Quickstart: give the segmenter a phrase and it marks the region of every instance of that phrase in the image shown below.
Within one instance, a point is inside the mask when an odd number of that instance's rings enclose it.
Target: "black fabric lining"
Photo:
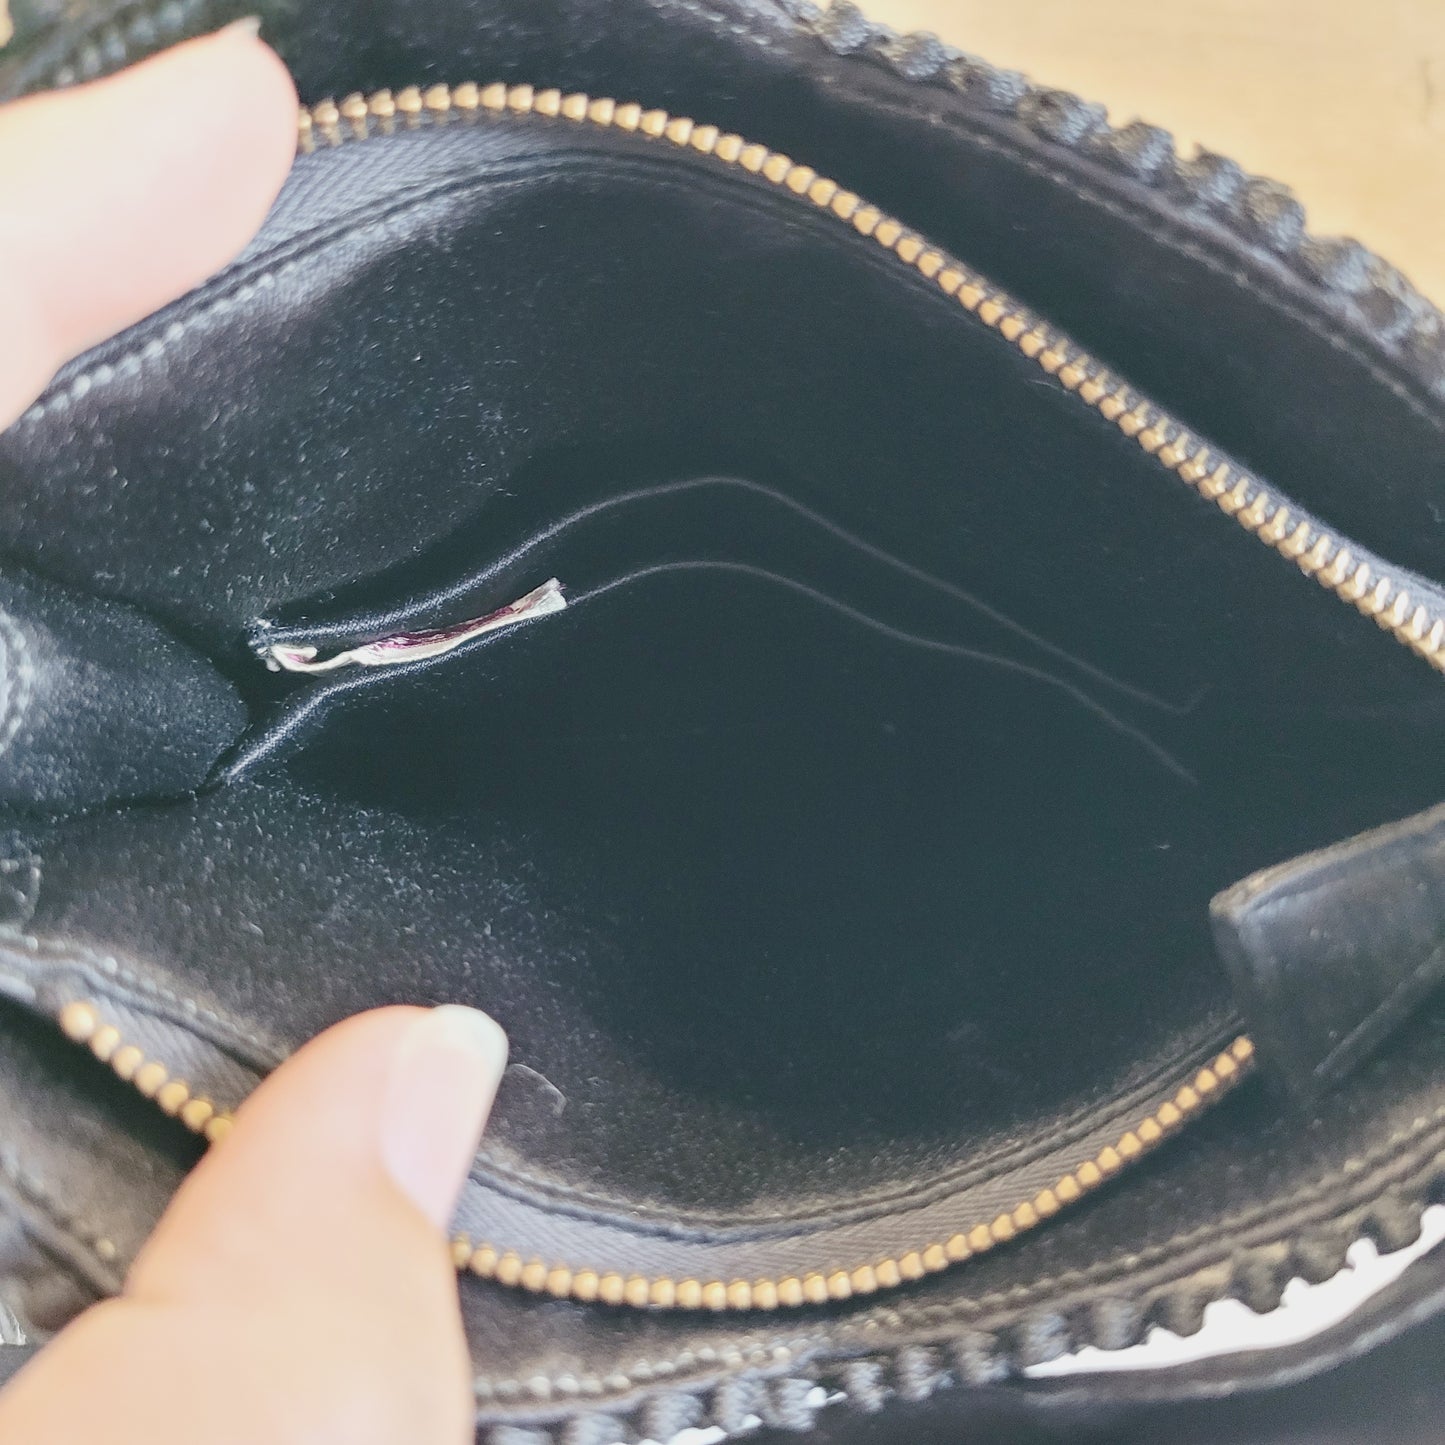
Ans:
[[[704,476],[608,497],[575,511],[520,542],[483,568],[399,607],[322,624],[259,625],[252,634],[257,649],[281,645],[337,648],[395,631],[447,625],[459,615],[492,605],[479,599],[498,596],[496,578],[518,576],[538,547],[558,541],[579,525],[621,506],[653,502],[712,487],[783,508],[832,541],[920,587],[943,594],[1000,627],[1012,638],[1077,674],[1079,681],[1036,663],[908,629],[801,579],[743,561],[699,558],[644,564],[569,594],[568,607],[580,608],[613,592],[671,572],[711,570],[768,584],[796,602],[827,609],[898,644],[1012,672],[1065,695],[1098,722],[1137,743],[1152,760],[1192,786],[1198,779],[1140,725],[1115,712],[1083,686],[1086,680],[1158,713],[1185,716],[1201,699],[1172,703],[1113,675],[1022,625],[965,589],[877,547],[775,489],[737,478]],[[327,707],[332,693],[363,688],[384,675],[362,670],[295,689],[278,720],[265,722],[218,771],[230,782],[279,755]],[[485,648],[492,638],[484,635],[439,658],[397,663],[385,671],[388,679],[413,666],[419,674]]]
[[[252,633],[253,646],[259,651],[277,645],[351,645],[400,627],[442,626],[458,607],[481,605],[469,600],[471,594],[481,592],[493,576],[522,564],[533,551],[603,512],[701,488],[730,488],[791,512],[840,543],[925,587],[945,594],[1004,627],[1010,633],[1110,689],[1167,712],[1187,712],[1189,705],[1167,701],[1053,644],[967,590],[872,543],[776,489],[740,477],[718,476],[693,478],[610,496],[570,513],[519,543],[481,571],[408,600],[404,610],[394,607],[361,615],[349,614],[335,621],[261,622]]]
[[[905,1193],[860,1191],[854,1194],[847,1208],[831,1208],[826,1218],[835,1222],[872,1218],[901,1204],[928,1204],[956,1189],[965,1188],[1004,1168],[1031,1164],[1041,1150],[1076,1141],[1097,1128],[1102,1107],[1095,1105],[1055,1121],[1045,1137],[1007,1142],[992,1151],[982,1151],[961,1168],[941,1171],[924,1182],[911,1183]],[[629,1197],[577,1190],[563,1181],[528,1172],[489,1151],[485,1144],[478,1157],[486,1167],[479,1179],[494,1187],[500,1184],[516,1190],[518,1198],[533,1199],[544,1205],[559,1200],[573,1206],[592,1206],[613,1215],[620,1209],[639,1220],[655,1217],[664,1224],[679,1221],[677,1211],[661,1212]],[[1156,1064],[1110,1099],[1106,1107],[1125,1113],[1137,1109],[1142,1116],[1144,1101],[1160,1091],[1164,1078],[1179,1069],[1177,1056]],[[1219,1019],[1201,1028],[1194,1037],[1182,1040],[1179,1057],[1203,1056],[1212,1046],[1238,1032],[1234,1020]],[[736,1221],[694,1213],[680,1218],[701,1227],[736,1227]],[[790,1223],[800,1219],[796,1213],[751,1216],[758,1224]]]
[[[826,385],[812,386],[831,411],[801,441],[789,441],[798,457],[816,458],[821,433],[846,419],[839,408],[850,396],[893,397],[889,384],[899,364],[918,377],[898,384],[897,395],[908,399],[890,434],[891,469],[904,475],[895,481],[885,460],[842,455],[846,449],[836,445],[826,464],[815,462],[816,475],[807,475],[796,460],[776,470],[803,476],[803,511],[821,514],[813,499],[829,495],[828,517],[856,537],[867,527],[867,546],[896,556],[906,542],[911,568],[939,577],[945,560],[955,576],[962,575],[969,585],[951,582],[947,598],[931,598],[934,615],[956,602],[958,592],[988,596],[988,610],[974,620],[1020,639],[1015,629],[999,623],[1004,616],[1033,636],[1048,636],[1051,646],[1090,655],[1092,667],[1128,660],[1105,670],[1126,672],[1134,689],[1189,698],[1191,673],[1195,679],[1212,671],[1221,696],[1206,698],[1159,722],[1193,750],[1228,751],[1223,739],[1238,721],[1229,710],[1249,709],[1255,698],[1250,676],[1256,665],[1276,678],[1280,666],[1276,649],[1261,649],[1239,618],[1200,616],[1178,580],[1177,561],[1210,578],[1211,600],[1235,595],[1219,586],[1218,570],[1238,568],[1241,579],[1234,590],[1262,615],[1271,615],[1276,598],[1291,621],[1283,628],[1300,653],[1287,659],[1291,681],[1299,677],[1307,686],[1321,676],[1316,660],[1348,669],[1357,657],[1369,688],[1378,677],[1386,693],[1398,688],[1422,694],[1434,679],[1411,659],[1381,638],[1377,630],[1319,591],[1233,524],[1191,497],[1177,479],[892,256],[858,239],[850,229],[746,182],[722,180],[699,161],[673,159],[670,166],[639,159],[646,142],[582,136],[565,128],[541,126],[507,134],[508,144],[566,145],[570,154],[566,176],[558,165],[536,164],[537,187],[526,191],[510,176],[487,197],[475,183],[431,195],[421,206],[403,206],[397,221],[414,219],[425,245],[411,251],[410,232],[365,230],[368,242],[375,241],[380,253],[353,279],[327,275],[329,317],[351,314],[347,307],[358,303],[357,325],[364,328],[367,297],[393,297],[402,313],[419,306],[434,278],[445,276],[449,284],[491,275],[499,265],[518,266],[518,257],[480,249],[481,240],[499,225],[487,204],[502,208],[504,218],[513,217],[509,207],[522,206],[513,223],[545,241],[547,230],[537,222],[554,223],[577,205],[597,207],[610,226],[630,227],[636,253],[687,266],[689,245],[704,230],[711,236],[717,229],[711,208],[729,198],[739,198],[730,212],[737,234],[723,240],[752,248],[746,255],[760,257],[767,266],[793,268],[802,257],[805,238],[809,274],[831,268],[823,295],[879,309],[865,311],[856,321],[845,315],[831,324],[842,332],[868,336],[888,360],[844,358],[851,370],[828,397]],[[835,719],[843,717],[847,726],[835,758],[822,758],[826,776],[837,784],[832,796],[856,813],[862,837],[885,821],[900,835],[905,821],[896,799],[869,792],[886,818],[864,816],[866,811],[851,795],[858,792],[858,781],[846,780],[844,762],[855,758],[863,773],[883,763],[913,788],[918,782],[902,747],[895,755],[881,751],[884,746],[866,730],[896,720],[885,710],[898,704],[886,695],[904,688],[906,736],[936,754],[941,774],[972,767],[970,751],[979,754],[992,748],[1021,764],[1031,742],[1073,807],[1092,784],[1088,777],[1100,768],[1118,768],[1117,782],[1150,798],[1140,804],[1167,843],[1179,844],[1174,832],[1192,825],[1178,820],[1182,805],[1135,777],[1138,770],[1126,755],[1114,757],[1109,740],[1085,736],[1077,721],[1035,696],[1022,677],[969,680],[972,693],[965,697],[958,682],[930,672],[926,686],[916,676],[924,666],[921,658],[906,666],[800,605],[786,610],[789,636],[779,638],[774,604],[754,586],[763,570],[839,596],[837,590],[818,585],[831,563],[781,521],[754,528],[740,566],[741,533],[750,530],[731,517],[724,526],[716,513],[701,508],[683,532],[622,516],[608,520],[614,535],[604,547],[589,543],[570,554],[579,558],[578,593],[583,596],[629,571],[650,570],[639,584],[649,599],[638,602],[641,593],[597,592],[583,606],[462,649],[430,667],[402,669],[330,693],[317,730],[309,738],[291,738],[307,775],[340,798],[370,806],[374,801],[426,820],[447,810],[443,791],[450,790],[478,811],[562,807],[556,776],[567,776],[593,793],[584,799],[590,827],[609,815],[616,822],[619,806],[629,810],[625,827],[645,830],[637,799],[606,795],[618,765],[637,768],[638,797],[671,778],[694,779],[690,796],[702,807],[719,805],[737,810],[741,787],[754,791],[766,810],[766,791],[743,774],[741,754],[727,756],[716,776],[698,780],[696,768],[671,743],[662,743],[656,760],[631,761],[625,748],[613,759],[606,748],[589,758],[579,725],[636,730],[641,722],[646,736],[674,724],[684,729],[703,723],[702,702],[753,711],[743,719],[746,727],[770,707],[765,687],[776,687],[779,696],[796,695],[800,666],[822,656],[829,671],[817,675],[808,732],[796,740],[800,749],[834,736]],[[513,467],[499,478],[503,485],[484,499],[485,505],[462,517],[474,537],[515,529],[514,536],[538,535],[528,525],[612,495],[619,478],[625,479],[644,457],[671,471],[671,460],[658,461],[647,439],[630,450],[583,449],[578,455],[560,456],[555,446],[538,449],[525,468]],[[821,904],[816,912],[830,945],[815,944],[786,919],[766,941],[778,957],[794,951],[811,961],[798,967],[803,975],[826,954],[828,945],[844,951],[842,925],[828,921],[838,905],[824,906],[817,859],[809,859],[821,846],[840,847],[835,839],[805,847],[801,833],[797,839],[798,856],[786,859],[790,878],[806,879]],[[1272,834],[1240,844],[1239,862],[1211,863],[1196,900],[1200,920],[1212,887],[1229,882],[1251,863],[1269,861],[1292,844],[1292,829],[1332,827],[1312,817],[1307,824],[1291,816],[1283,838]],[[633,700],[650,699],[656,710],[649,721],[616,710],[626,699],[597,662],[602,650],[629,645],[628,633],[651,629],[657,650],[651,662],[636,648],[623,660],[634,685]],[[608,962],[605,948],[594,962],[598,965],[596,997],[586,1007],[607,1010],[605,1028],[621,1037],[627,1025],[616,1009],[615,999],[639,996],[627,981],[620,962],[632,948],[622,933],[615,940],[616,960]],[[461,773],[447,770],[475,768],[455,755],[436,719],[443,718],[454,733],[463,726],[471,731],[493,774],[524,779],[526,788],[537,790],[532,800],[519,791],[499,797],[497,778],[485,768]],[[398,175],[413,178],[412,169],[398,161],[428,139],[425,133],[369,142],[364,155],[377,157],[380,197]],[[1206,944],[1189,958],[1171,957],[1170,968],[1188,976],[1191,1002],[1173,999],[1182,1017],[1214,987]],[[1078,880],[1060,881],[1035,859],[1054,897],[1049,901],[1062,920],[1066,898],[1086,921],[1107,904],[1083,891],[1074,893]],[[673,277],[655,267],[651,287],[681,300],[701,315],[709,314],[691,297],[713,282],[687,269]],[[258,328],[271,325],[296,299],[274,287],[256,293],[266,303],[247,312],[248,322]],[[548,368],[576,356],[564,326],[574,324],[575,295],[557,317],[546,315],[563,329],[548,348]],[[167,343],[182,352],[228,334],[225,315],[214,315],[215,325],[181,329],[177,342]],[[774,995],[782,990],[788,1007],[804,1010],[819,999],[816,986],[803,990],[792,979],[766,980]],[[1129,526],[1138,530],[1122,536],[1110,523],[1112,515],[1090,515],[1090,500],[1123,497]],[[756,436],[742,438],[763,453],[793,412],[763,412]],[[681,679],[670,689],[658,675],[655,660],[680,657],[700,691],[691,696]],[[1141,995],[1159,987],[1145,971],[1130,985],[1119,984],[1125,1012],[1147,1014]],[[672,937],[666,918],[656,943],[659,959],[689,954],[693,942],[686,929]],[[426,769],[410,769],[421,776],[399,776],[396,741],[405,738],[409,756],[437,759],[437,779],[426,777]],[[588,924],[589,909],[604,917],[618,905],[556,899],[551,910]],[[1033,945],[997,945],[1004,972],[1031,954],[1047,958],[1052,950],[1037,939]],[[965,877],[964,889],[1003,888],[999,880],[967,878],[969,867],[961,862],[953,879],[938,874],[938,895],[946,902],[957,877]],[[557,827],[557,846],[565,852],[573,847],[578,820],[554,811],[544,819],[547,827]],[[398,579],[387,573],[353,579],[358,592],[394,593]],[[765,764],[792,784],[780,744],[764,738]],[[117,408],[107,386],[92,386],[83,400],[86,407]],[[760,961],[768,949],[754,949],[737,932],[737,924],[719,918],[742,953]],[[902,943],[896,950],[901,973],[913,973],[921,950]],[[982,987],[992,989],[995,1004],[1008,992],[1008,979],[993,979],[981,961]],[[631,853],[646,862],[647,850],[661,845],[643,831],[633,834]],[[535,295],[537,281],[523,267],[509,294]],[[761,670],[750,627],[764,648],[794,648],[794,656],[780,651]],[[372,408],[359,401],[344,421],[347,428],[365,426]],[[970,782],[981,797],[992,800],[998,780],[983,773]],[[767,1107],[802,1107],[770,1082]],[[979,1041],[959,1048],[964,1064],[974,1068],[984,1051]],[[329,379],[329,394],[335,396],[341,383],[368,379],[354,369]],[[641,898],[639,879],[620,880],[616,898]],[[526,259],[545,280],[560,273],[544,256]],[[1142,956],[1167,944],[1131,936],[1130,949]],[[609,347],[607,336],[596,342],[608,358],[625,353],[626,333]],[[225,384],[246,396],[252,381],[228,370]],[[621,404],[606,414],[606,423],[616,429],[631,422]],[[984,430],[1006,405],[1019,414],[994,432]],[[726,369],[728,351],[699,353],[710,368]],[[452,130],[449,145],[479,145],[478,134]],[[1044,820],[1043,811],[1036,821],[1061,846],[1067,830]],[[715,325],[711,347],[737,346],[737,339]],[[768,400],[747,392],[737,404],[741,416]],[[685,1052],[673,1045],[667,1070],[687,1071]],[[657,1004],[683,1019],[685,998],[680,994]],[[699,638],[718,650],[699,668],[695,653]],[[953,850],[960,844],[933,818],[940,844]],[[1020,904],[1020,928],[1030,927],[1038,908]],[[297,173],[302,182],[327,162],[320,155]],[[708,567],[684,573],[656,568],[703,561]],[[798,293],[792,269],[779,273],[802,305],[809,296]],[[299,376],[312,376],[301,355],[285,363]],[[428,475],[446,475],[451,465],[449,458],[423,468]],[[569,720],[568,710],[578,707],[577,698],[586,696],[588,716]],[[823,352],[831,343],[826,329],[806,342]],[[1077,1110],[1078,1101],[1061,1097],[1049,1113]],[[973,587],[971,568],[988,569],[987,586]],[[199,969],[205,963],[190,957],[174,959],[174,967]],[[666,382],[660,366],[647,374],[651,388]],[[568,942],[586,955],[593,946],[586,936]],[[709,540],[714,556],[697,555],[696,539]],[[244,464],[242,455],[232,450],[225,459],[230,470]],[[938,725],[957,714],[956,735],[945,740],[948,729]],[[853,684],[865,672],[868,678],[865,703]],[[897,341],[883,327],[916,327]],[[979,384],[996,404],[987,409],[976,399]],[[1015,841],[1022,854],[1038,843],[1019,834]],[[955,368],[944,383],[930,374],[940,366]],[[1161,888],[1184,909],[1188,900],[1174,888]],[[283,364],[273,347],[266,350],[267,368]],[[705,846],[699,834],[686,833],[686,841],[694,850]],[[1055,642],[1055,625],[1073,630],[1067,641]],[[1248,649],[1238,662],[1239,675],[1231,676],[1236,646]],[[886,1030],[897,1009],[881,1011],[880,1030]],[[646,1202],[658,1184],[639,1185],[639,1198]],[[798,577],[803,558],[821,573]],[[694,825],[680,814],[668,824],[686,830]],[[605,870],[618,865],[614,858],[587,861]],[[588,392],[566,382],[570,394],[589,402]],[[347,499],[345,492],[319,498],[333,506]],[[631,191],[645,185],[648,212]],[[1365,796],[1350,799],[1350,807],[1376,806]],[[593,213],[584,209],[576,225],[591,226]],[[581,1188],[597,1187],[584,1173],[574,1181]],[[785,218],[786,231],[769,229],[775,216]],[[991,641],[985,634],[974,652],[991,651]],[[623,866],[633,866],[626,847],[617,850]],[[658,400],[646,386],[639,394],[654,407]],[[1104,605],[1073,595],[1077,585]],[[1108,806],[1122,817],[1125,804],[1117,797]],[[603,970],[616,981],[611,989],[600,986]],[[808,388],[811,372],[800,371],[797,385]],[[316,430],[308,428],[308,450],[315,453]],[[1050,510],[1073,508],[1068,518],[1048,515]],[[1031,1069],[1029,1087],[1036,1087],[1042,1069]],[[748,240],[748,227],[763,226],[757,240]],[[1120,849],[1126,844],[1111,834],[1107,848]],[[1382,789],[1388,798],[1399,784],[1389,779]],[[999,827],[994,820],[982,816],[973,825]],[[749,312],[735,324],[741,329],[754,323]],[[808,804],[822,818],[821,802],[816,796]],[[942,536],[961,544],[950,549],[939,545]],[[774,337],[772,348],[788,345],[789,337]],[[821,307],[816,324],[825,327],[829,318]],[[687,164],[688,188],[676,182]],[[1168,618],[1150,616],[1151,609],[1168,609]],[[1047,500],[1028,512],[1030,496]],[[500,547],[495,555],[513,557],[515,549]],[[1199,826],[1207,835],[1215,825],[1203,818]],[[174,317],[158,323],[163,338]],[[1085,821],[1097,811],[1079,804]],[[800,905],[779,895],[780,903],[797,910]],[[728,997],[729,1007],[739,1008],[741,995]],[[587,434],[593,421],[571,425]],[[1029,802],[1030,810],[1042,810],[1039,796]],[[776,884],[758,876],[754,881],[776,890]],[[975,388],[965,367],[977,367]],[[1125,1047],[1115,1036],[1109,1046],[1121,1052]],[[861,975],[851,986],[859,989],[869,982]],[[203,389],[210,381],[204,373],[195,379]],[[598,256],[599,268],[617,257]],[[1115,910],[1126,917],[1131,911],[1124,903]],[[1191,936],[1186,918],[1179,937]],[[818,1089],[804,1076],[799,1087]],[[737,621],[729,621],[729,609],[738,608]],[[534,1063],[549,1078],[555,1070]],[[732,314],[748,299],[733,300]],[[1103,957],[1096,940],[1086,945]],[[1229,759],[1229,772],[1238,771],[1237,760]],[[787,819],[770,818],[779,827],[787,826]],[[1111,559],[1101,565],[1093,550]],[[1148,600],[1141,603],[1140,588],[1147,588]],[[546,413],[538,425],[555,423]],[[1146,1055],[1151,1049],[1141,1042],[1136,1047]],[[1136,579],[1135,568],[1152,574]],[[457,531],[442,531],[450,543]],[[597,159],[584,161],[581,153],[595,154]],[[1350,663],[1342,659],[1342,650],[1352,653]],[[412,505],[425,505],[427,497],[416,498]],[[578,187],[554,193],[549,187]],[[557,689],[557,679],[566,678],[566,687]],[[966,509],[983,509],[975,519]]]

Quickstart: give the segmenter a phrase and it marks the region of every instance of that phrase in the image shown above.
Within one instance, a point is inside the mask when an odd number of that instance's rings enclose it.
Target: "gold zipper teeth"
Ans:
[[[74,1042],[86,1045],[97,1058],[108,1064],[115,1073],[147,1097],[152,1098],[165,1113],[176,1118],[212,1143],[220,1142],[232,1130],[233,1117],[203,1096],[196,1094],[187,1083],[174,1077],[163,1064],[146,1056],[142,1050],[125,1042],[118,1028],[106,1022],[95,1004],[87,1000],[73,1000],[60,1009],[58,1019],[61,1030]]]
[[[1253,1068],[1255,1050],[1251,1039],[1242,1035],[1132,1129],[1015,1209],[897,1255],[845,1269],[772,1279],[704,1280],[630,1274],[557,1263],[458,1234],[451,1243],[454,1265],[501,1284],[552,1297],[642,1308],[704,1310],[767,1310],[844,1300],[926,1277],[1018,1237],[1074,1203],[1152,1149],[1240,1082]],[[93,1000],[77,999],[59,1008],[58,1023],[65,1035],[111,1066],[115,1073],[212,1144],[229,1135],[234,1119],[124,1038]]]
[[[1254,1066],[1254,1044],[1242,1035],[1137,1126],[1013,1210],[905,1252],[854,1267],[773,1279],[702,1280],[620,1273],[555,1263],[459,1235],[451,1243],[455,1266],[508,1286],[560,1298],[642,1308],[714,1311],[770,1310],[841,1301],[918,1280],[1017,1238],[1075,1202],[1152,1149],[1240,1082]]]
[[[1445,672],[1445,621],[1396,578],[1374,571],[1332,533],[1293,515],[1289,507],[1250,473],[1213,455],[1208,447],[1158,409],[1144,402],[1097,360],[1068,341],[1002,291],[851,191],[786,156],[714,126],[611,99],[499,82],[487,86],[438,84],[323,101],[299,112],[299,148],[305,152],[396,130],[490,115],[532,115],[625,130],[687,148],[762,177],[831,214],[889,250],[993,329],[1237,523],[1439,670]]]

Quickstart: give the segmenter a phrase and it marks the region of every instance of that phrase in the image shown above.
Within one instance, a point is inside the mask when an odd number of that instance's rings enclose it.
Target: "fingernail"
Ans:
[[[253,39],[259,38],[262,25],[262,18],[256,15],[251,15],[236,20],[227,24],[215,33],[219,36],[232,36]]]
[[[486,1013],[459,1005],[446,1005],[430,1011],[411,1025],[403,1035],[392,1058],[383,1100],[381,1156],[395,1183],[439,1229],[446,1227],[476,1150],[507,1061],[508,1043],[503,1029]]]

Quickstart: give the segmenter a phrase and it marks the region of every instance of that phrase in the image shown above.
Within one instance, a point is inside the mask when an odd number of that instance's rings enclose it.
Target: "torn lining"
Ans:
[[[559,580],[554,577],[516,601],[489,614],[438,629],[397,632],[319,660],[315,646],[272,645],[262,654],[270,670],[309,674],[328,672],[352,665],[367,667],[388,666],[443,655],[473,638],[563,610],[568,605]]]

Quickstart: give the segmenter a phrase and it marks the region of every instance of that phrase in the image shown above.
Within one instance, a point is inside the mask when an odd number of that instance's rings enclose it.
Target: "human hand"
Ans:
[[[462,1445],[473,1437],[470,1371],[444,1228],[505,1065],[506,1041],[497,1025],[473,1010],[392,1008],[354,1018],[322,1036],[275,1073],[242,1108],[230,1136],[196,1168],[132,1270],[122,1296],[85,1312],[0,1392],[0,1440],[26,1445]],[[295,94],[280,61],[244,27],[189,44],[103,83],[0,107],[0,428],[16,418],[64,360],[177,297],[232,257],[248,241],[281,186],[295,147]]]
[[[281,61],[243,24],[169,52],[112,78],[70,90],[40,95],[0,107],[0,430],[11,423],[65,360],[175,299],[227,262],[251,239],[283,183],[295,151],[297,97]]]
[[[445,1227],[505,1065],[506,1039],[495,1022],[472,1010],[391,1008],[359,1016],[325,1033],[273,1074],[240,1109],[232,1132],[191,1174],[132,1269],[121,1297],[93,1307],[58,1336],[0,1394],[0,1440],[26,1445],[464,1445],[474,1434],[471,1376]]]

